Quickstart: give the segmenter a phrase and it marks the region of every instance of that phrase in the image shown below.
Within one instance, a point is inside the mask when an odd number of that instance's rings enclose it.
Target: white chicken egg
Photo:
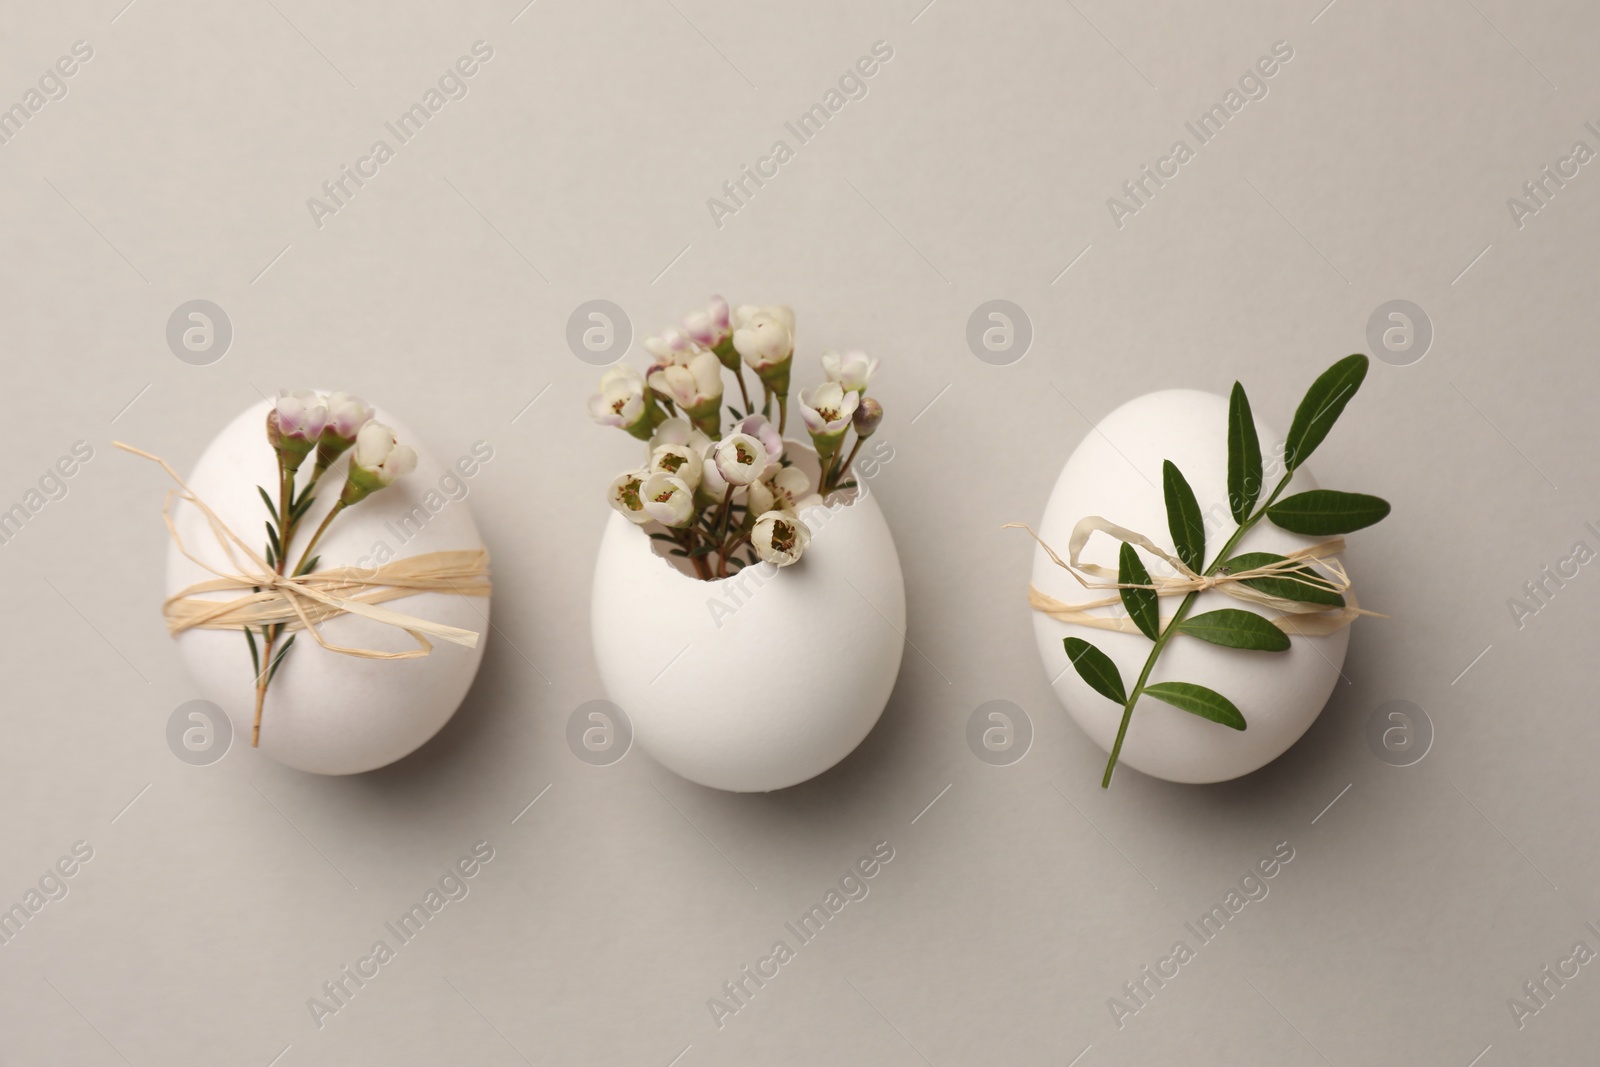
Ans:
[[[281,763],[314,774],[353,774],[387,765],[418,749],[452,717],[471,685],[481,658],[491,598],[422,591],[384,604],[389,609],[480,633],[476,649],[432,638],[433,653],[419,658],[387,661],[353,657],[324,649],[309,635],[301,632],[271,683],[263,711],[259,752]],[[348,565],[367,567],[396,558],[484,547],[465,500],[482,454],[470,454],[446,467],[401,423],[382,410],[375,416],[419,455],[416,470],[343,511],[318,544],[319,570]],[[264,552],[266,509],[256,487],[261,485],[276,499],[277,463],[264,429],[270,403],[262,401],[239,415],[212,440],[187,480],[192,491],[260,554]],[[201,697],[220,706],[230,717],[236,744],[248,747],[254,713],[254,668],[243,631],[192,629],[178,635],[175,642]],[[345,613],[320,624],[321,633],[334,645],[402,652],[416,645],[404,630]],[[233,570],[199,509],[179,502],[172,517],[188,551],[224,573]],[[292,549],[295,556],[339,496],[347,459],[341,459],[324,479]],[[171,546],[168,553],[166,585],[168,596],[213,576]],[[238,593],[205,594],[225,601]],[[308,459],[299,484],[310,475]]]
[[[1245,717],[1247,729],[1239,732],[1144,695],[1135,707],[1118,763],[1171,782],[1214,783],[1250,773],[1279,756],[1306,732],[1327,701],[1340,675],[1349,639],[1348,626],[1325,636],[1293,636],[1287,652],[1230,649],[1179,634],[1165,647],[1149,681],[1184,681],[1209,687],[1230,700]],[[1106,416],[1069,457],[1050,496],[1039,531],[1040,538],[1065,557],[1072,530],[1081,518],[1096,515],[1141,534],[1173,553],[1163,495],[1163,460],[1171,460],[1186,477],[1206,518],[1207,564],[1237,528],[1227,506],[1228,399],[1195,390],[1168,390],[1137,397]],[[1064,623],[1036,611],[1033,617],[1039,651],[1060,702],[1083,731],[1107,753],[1113,746],[1123,708],[1090,688],[1070,665],[1062,640],[1072,635],[1091,642],[1112,659],[1131,690],[1152,646],[1147,637]],[[1085,589],[1039,547],[1034,554],[1033,586],[1060,601],[1080,604],[1115,592]],[[1233,553],[1264,551],[1285,554],[1316,542],[1261,521],[1244,538]],[[1257,419],[1269,491],[1281,474],[1281,437]],[[1116,571],[1120,542],[1097,532],[1080,558]],[[1227,607],[1258,610],[1217,590],[1201,593],[1190,615]],[[1318,488],[1313,475],[1301,466],[1291,483],[1290,494]],[[1172,573],[1168,564],[1141,552],[1150,573]],[[1179,598],[1161,599],[1163,617],[1174,612]],[[1124,614],[1117,605],[1099,610],[1106,614]]]

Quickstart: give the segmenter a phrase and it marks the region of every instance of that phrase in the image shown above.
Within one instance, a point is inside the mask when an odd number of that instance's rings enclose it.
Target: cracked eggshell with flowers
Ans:
[[[274,450],[262,433],[269,412],[276,411],[279,433],[295,433],[310,423],[340,427],[355,443],[329,470],[291,548],[297,553],[341,496],[349,464],[356,459],[355,491],[365,497],[343,511],[317,542],[318,571],[341,566],[375,567],[395,559],[437,551],[484,547],[466,502],[466,470],[442,465],[406,425],[344,393],[320,394],[305,391],[252,405],[224,427],[206,448],[187,480],[192,491],[259,553],[265,510],[257,485],[271,493],[279,480]],[[418,749],[450,719],[469,690],[481,659],[491,598],[423,592],[387,603],[397,611],[480,633],[475,649],[435,640],[431,654],[416,659],[370,660],[328,651],[302,632],[280,665],[266,696],[260,736],[260,751],[280,763],[315,774],[352,774],[387,765]],[[240,747],[248,747],[254,711],[254,670],[247,642],[240,631],[193,629],[178,634],[175,641],[200,697],[219,705],[229,716]],[[402,652],[415,644],[403,630],[346,613],[319,624],[330,644]],[[230,571],[230,564],[200,511],[181,501],[172,512],[176,530],[190,552],[217,570]],[[168,551],[166,586],[168,596],[214,576],[183,555],[174,543]],[[487,456],[462,459],[474,469]]]
[[[857,432],[856,448],[879,427],[883,407],[863,394],[877,362],[860,353],[822,355],[827,380],[788,405],[794,350],[794,314],[788,307],[730,306],[714,297],[706,309],[687,315],[683,327],[644,341],[655,362],[646,375],[618,367],[606,373],[589,409],[596,422],[623,429],[646,444],[646,465],[614,478],[607,495],[613,509],[596,561],[592,618],[594,650],[606,692],[631,718],[640,747],[673,772],[703,785],[731,791],[769,791],[811,779],[851,753],[875,724],[893,688],[902,655],[905,620],[904,587],[894,543],[876,499],[850,484],[849,430]],[[724,371],[733,373],[744,410],[724,427]],[[811,437],[811,446],[784,437],[780,427],[793,413]]]

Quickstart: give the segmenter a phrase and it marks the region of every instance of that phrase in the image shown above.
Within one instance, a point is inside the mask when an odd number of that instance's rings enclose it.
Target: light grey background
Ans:
[[[80,438],[95,457],[1,552],[5,713],[0,724],[0,903],[10,906],[79,839],[95,856],[0,956],[0,1062],[21,1064],[668,1063],[1127,1064],[1158,1062],[1494,1065],[1592,1058],[1600,969],[1591,963],[1519,1030],[1506,1002],[1581,939],[1598,950],[1594,689],[1600,578],[1588,565],[1520,629],[1507,604],[1597,521],[1595,299],[1600,164],[1588,165],[1519,230],[1505,202],[1600,122],[1600,10],[1578,0],[974,3],[958,0],[781,5],[692,0],[423,3],[156,0],[30,5],[11,2],[0,35],[0,102],[10,104],[79,39],[95,55],[0,153],[5,412],[0,507],[13,505]],[[862,748],[822,778],[773,796],[729,796],[685,784],[636,751],[608,768],[580,763],[564,740],[572,709],[601,696],[587,639],[589,583],[609,477],[635,453],[583,412],[598,372],[565,347],[568,314],[597,297],[625,307],[638,340],[713,293],[798,308],[803,384],[824,347],[863,347],[885,361],[876,385],[896,457],[875,484],[901,550],[912,619],[896,696]],[[1226,786],[1174,787],[1126,771],[1102,794],[1099,754],[1064,717],[1035,655],[1024,595],[1032,544],[1002,522],[1037,519],[1060,465],[1096,419],[1143,390],[1246,384],[1262,418],[1281,426],[1315,372],[1365,343],[1368,315],[1391,298],[1417,302],[1437,335],[1420,363],[1373,366],[1367,385],[1317,459],[1324,484],[1385,495],[1395,514],[1352,540],[1363,603],[1393,616],[1356,625],[1343,684],[1306,738],[1268,769]],[[160,623],[160,473],[110,448],[120,437],[190,466],[214,430],[265,391],[314,384],[353,389],[402,414],[444,458],[486,439],[497,451],[469,498],[496,560],[495,624],[474,690],[442,735],[396,767],[341,781],[289,772],[236,747],[211,767],[188,766],[167,750],[167,717],[193,694]],[[319,1031],[305,1003],[479,839],[497,851],[471,888]],[[705,1004],[879,840],[896,856],[823,934],[719,1031]],[[1119,1030],[1106,1003],[1280,841],[1296,851],[1270,890]],[[1105,204],[1280,39],[1295,55],[1215,141],[1119,230]],[[316,228],[305,203],[480,39],[495,57],[345,208]],[[737,214],[714,226],[705,203],[881,39],[894,59]],[[235,339],[219,363],[191,367],[166,348],[167,316],[196,297],[226,309]],[[1424,707],[1437,733],[1423,762],[1396,769],[1367,747],[1367,719],[1398,698]],[[968,716],[997,698],[1025,708],[1036,736],[1024,760],[996,768],[967,749]],[[1035,334],[1025,358],[996,368],[967,349],[967,316],[991,298],[1022,306]]]

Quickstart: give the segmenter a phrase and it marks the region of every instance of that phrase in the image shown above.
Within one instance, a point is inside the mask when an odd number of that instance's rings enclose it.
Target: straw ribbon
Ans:
[[[386,602],[423,592],[454,593],[471,596],[490,595],[489,554],[483,549],[442,551],[390,561],[375,568],[338,567],[298,576],[280,575],[200,499],[165,460],[118,441],[116,447],[159,464],[180,488],[168,490],[162,515],[174,543],[185,557],[217,577],[190,586],[168,598],[162,606],[170,634],[176,635],[191,629],[243,630],[282,623],[289,632],[305,630],[328,651],[366,659],[387,660],[419,658],[432,652],[429,636],[470,648],[475,647],[480,634],[378,606]],[[318,630],[318,624],[342,614],[356,615],[406,631],[418,647],[400,652],[348,647],[329,643]],[[174,497],[192,504],[205,519],[233,570],[219,570],[195,556],[185,545],[170,514]],[[200,594],[231,592],[241,595],[224,600],[206,598]]]
[[[1160,548],[1148,538],[1096,515],[1079,520],[1072,532],[1065,561],[1026,524],[1010,523],[1005,528],[1024,528],[1058,566],[1066,570],[1086,589],[1149,588],[1160,597],[1181,597],[1193,592],[1215,590],[1241,601],[1281,613],[1269,621],[1288,634],[1323,637],[1351,624],[1360,615],[1376,615],[1357,606],[1348,574],[1334,557],[1345,550],[1344,538],[1335,538],[1293,551],[1282,558],[1254,567],[1210,575],[1200,575],[1176,556]],[[1149,586],[1122,584],[1115,570],[1080,560],[1082,550],[1096,531],[1141,548],[1167,563],[1176,574],[1152,575]],[[1029,585],[1030,607],[1059,621],[1105,630],[1138,634],[1137,624],[1125,615],[1104,615],[1096,610],[1121,604],[1120,594],[1078,604],[1065,603]],[[1260,579],[1282,579],[1317,587],[1344,597],[1344,607],[1312,603],[1275,595],[1247,583]],[[1170,617],[1162,616],[1163,627]]]

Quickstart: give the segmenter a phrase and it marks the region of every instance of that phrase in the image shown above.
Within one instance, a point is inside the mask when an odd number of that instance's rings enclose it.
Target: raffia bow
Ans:
[[[429,636],[470,648],[477,646],[479,633],[381,607],[382,603],[423,592],[455,593],[472,596],[488,596],[491,590],[486,549],[441,551],[395,560],[375,568],[339,567],[294,577],[278,573],[198,497],[168,463],[155,455],[116,441],[116,447],[159,464],[180,488],[168,490],[162,515],[173,541],[185,557],[217,577],[190,586],[166,599],[162,609],[171,635],[194,629],[243,630],[282,623],[289,632],[305,630],[326,650],[365,659],[388,660],[419,658],[433,651]],[[342,646],[328,642],[319,631],[318,624],[341,614],[353,614],[406,631],[418,647],[398,652]],[[174,497],[198,508],[234,570],[230,574],[203,561],[187,549],[170,514]],[[202,595],[232,591],[242,594],[229,600],[208,599]]]
[[[1179,558],[1155,545],[1149,538],[1094,515],[1078,521],[1069,540],[1067,561],[1063,559],[1025,523],[1010,523],[1005,528],[1024,528],[1054,561],[1087,589],[1151,588],[1161,598],[1215,590],[1245,602],[1280,612],[1268,620],[1286,633],[1322,637],[1350,625],[1358,615],[1376,615],[1357,606],[1348,574],[1334,557],[1345,550],[1344,538],[1335,538],[1297,550],[1261,566],[1208,576],[1197,573]],[[1150,586],[1125,585],[1119,581],[1117,571],[1079,560],[1084,547],[1095,532],[1101,532],[1146,550],[1172,567],[1176,575],[1152,575]],[[1063,622],[1105,630],[1138,634],[1138,627],[1129,616],[1097,614],[1095,610],[1121,604],[1120,594],[1071,605],[1048,595],[1030,584],[1029,601],[1033,609]],[[1315,604],[1277,596],[1247,584],[1251,579],[1276,578],[1306,582],[1304,570],[1312,567],[1319,583],[1345,599],[1345,607]],[[1162,616],[1163,627],[1171,618]]]

